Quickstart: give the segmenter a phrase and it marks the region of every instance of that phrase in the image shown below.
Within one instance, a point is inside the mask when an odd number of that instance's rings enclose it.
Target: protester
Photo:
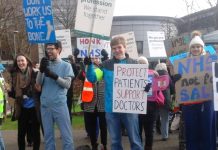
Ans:
[[[6,91],[4,86],[4,82],[3,77],[2,79],[0,75],[0,150],[5,150],[5,147],[3,138],[1,133],[1,129],[4,116],[4,106],[5,94],[6,92],[4,91]]]
[[[139,134],[138,118],[138,114],[124,113],[113,113],[112,110],[112,104],[113,98],[112,94],[113,88],[113,82],[114,64],[135,64],[138,62],[130,58],[126,58],[125,56],[126,48],[126,42],[124,38],[124,37],[119,36],[114,38],[111,41],[111,49],[113,54],[113,58],[105,61],[101,64],[100,68],[103,73],[102,73],[105,84],[105,91],[104,89],[105,97],[105,108],[107,125],[111,139],[111,149],[114,150],[119,150],[123,149],[122,146],[121,137],[122,139],[121,130],[121,122],[122,122],[127,130],[130,143],[131,147],[131,150],[142,150],[142,145]],[[87,76],[88,80],[93,83],[95,83],[98,79],[95,73],[94,66],[92,63],[90,58],[86,57],[84,61],[85,64],[88,65]]]
[[[37,76],[37,86],[41,86],[42,88],[40,99],[41,103],[41,113],[44,132],[45,150],[51,150],[55,149],[54,123],[56,123],[60,130],[63,150],[73,150],[74,148],[71,123],[70,122],[70,118],[67,106],[67,90],[70,87],[71,81],[74,76],[72,68],[70,64],[60,59],[60,55],[62,48],[61,41],[57,41],[54,43],[49,43],[45,44],[45,49],[47,53],[48,58],[44,57],[40,63],[40,71]]]
[[[167,75],[169,77],[170,81],[170,83],[168,87],[164,90],[162,92],[165,98],[164,106],[162,106],[159,108],[159,112],[161,125],[161,130],[162,140],[165,141],[168,139],[169,127],[169,114],[171,107],[171,92],[170,90],[172,86],[172,83],[170,77],[168,73],[167,67],[165,63],[160,63],[156,65],[155,70],[156,71],[157,71],[160,76],[163,75]]]
[[[100,80],[92,84],[93,86],[93,97],[91,101],[89,102],[83,102],[84,115],[85,115],[86,120],[87,128],[91,142],[92,148],[92,150],[97,150],[101,145],[100,146],[97,142],[98,136],[96,133],[96,130],[97,132],[99,127],[100,127],[100,131],[101,143],[103,148],[100,150],[107,150],[107,126],[105,117],[104,100],[104,82],[99,79]],[[100,59],[98,58],[92,58],[92,61],[94,65],[96,74],[100,76],[101,76],[102,71],[98,68],[100,64]],[[86,92],[83,91],[82,94],[82,101],[84,101],[83,98],[84,96],[84,98],[88,96]],[[88,92],[90,93],[91,91],[89,90]],[[85,77],[86,76],[82,77],[85,78]],[[83,82],[85,80],[84,78]],[[86,86],[85,89],[87,89]]]
[[[32,134],[33,149],[35,150],[39,150],[40,144],[40,134],[39,111],[39,99],[38,94],[34,85],[35,85],[36,73],[33,69],[31,61],[25,55],[21,54],[17,55],[14,61],[12,76],[12,91],[9,96],[16,98],[15,105],[15,118],[18,119],[18,146],[19,150],[24,150],[25,148],[25,136],[29,125],[31,126]],[[31,122],[31,124],[28,123]]]
[[[145,138],[144,150],[152,150],[153,144],[153,136],[154,132],[153,131],[154,125],[156,118],[157,111],[158,109],[157,105],[155,101],[155,99],[152,99],[152,95],[148,95],[147,106],[147,114],[139,114],[139,126],[141,139],[142,141],[142,132],[144,128]],[[138,62],[141,64],[147,64],[149,65],[148,61],[146,57],[141,56],[138,58]],[[150,70],[149,68],[148,73],[151,78],[151,82],[150,80],[149,83],[152,83],[152,79],[159,74],[157,74],[154,70]],[[148,92],[149,90],[149,89],[145,91]]]
[[[67,104],[70,117],[71,125],[72,123],[72,109],[74,94],[73,88],[74,82],[74,77],[71,81],[71,83],[70,87],[67,92]],[[78,75],[79,71],[75,62],[74,56],[70,55],[69,54],[68,58],[70,61],[72,69],[73,69],[74,75],[76,77]]]
[[[209,101],[201,102],[195,102],[187,104],[182,105],[182,112],[184,117],[185,127],[186,145],[186,149],[189,150],[216,150],[216,140],[215,113],[213,104],[213,100],[207,100]],[[200,55],[204,55],[205,53],[204,47],[204,43],[201,38],[201,35],[199,31],[195,31],[193,32],[192,33],[192,40],[190,41],[189,48],[189,57],[199,56]]]

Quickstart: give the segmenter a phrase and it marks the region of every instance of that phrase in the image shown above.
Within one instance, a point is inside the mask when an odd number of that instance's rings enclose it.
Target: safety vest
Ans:
[[[0,118],[3,118],[3,115],[4,111],[3,113],[4,109],[4,92],[2,88],[3,88],[3,83],[4,82],[0,81],[0,85],[1,83],[0,88]]]
[[[87,80],[87,77],[84,82],[83,90],[82,93],[82,97],[81,98],[82,102],[91,102],[93,99],[94,94],[93,90],[93,86],[92,83]]]

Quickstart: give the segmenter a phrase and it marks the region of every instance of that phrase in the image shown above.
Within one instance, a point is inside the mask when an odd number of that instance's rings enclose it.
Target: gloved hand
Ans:
[[[40,64],[40,68],[39,69],[41,73],[45,72],[45,69],[46,71],[48,64],[49,66],[49,61],[47,57],[43,57],[41,60]]]
[[[182,77],[182,75],[180,74],[175,74],[174,76],[173,74],[173,79],[174,83],[181,79]]]
[[[104,49],[102,49],[101,54],[103,57],[101,59],[102,62],[108,59],[109,58],[108,55],[107,51]]]
[[[58,75],[55,73],[51,71],[47,68],[45,71],[45,75],[48,77],[53,78],[51,79],[57,80],[58,79]]]
[[[152,83],[148,83],[144,88],[145,93],[146,92],[150,92],[149,91],[151,87]]]
[[[87,65],[91,65],[92,63],[90,56],[88,57],[86,56],[84,60],[84,64]]]

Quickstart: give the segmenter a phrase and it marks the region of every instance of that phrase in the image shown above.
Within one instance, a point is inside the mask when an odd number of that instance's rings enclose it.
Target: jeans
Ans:
[[[125,127],[126,128],[130,143],[131,147],[131,150],[142,150],[142,143],[139,134],[139,133],[138,114],[117,113],[116,113],[106,113],[106,118],[108,130],[111,138],[111,150],[123,150],[121,138],[122,137],[121,132],[121,121]]]
[[[5,150],[5,148],[4,141],[0,130],[0,150]]]
[[[62,149],[65,150],[74,150],[74,145],[73,140],[72,129],[70,121],[70,118],[67,106],[67,104],[62,104],[64,105],[53,106],[49,107],[41,106],[41,114],[44,131],[45,147],[46,150],[55,150],[55,145],[54,126],[55,121],[57,125],[60,130],[62,141]]]
[[[186,145],[186,149],[189,150],[216,150],[216,129],[215,124],[216,120],[215,117],[215,113],[213,105],[213,101],[208,101],[198,104],[197,104],[182,106],[182,111],[184,118],[185,125]]]
[[[168,138],[169,128],[169,110],[167,108],[163,107],[159,109],[160,118],[161,124],[161,134],[163,139]]]

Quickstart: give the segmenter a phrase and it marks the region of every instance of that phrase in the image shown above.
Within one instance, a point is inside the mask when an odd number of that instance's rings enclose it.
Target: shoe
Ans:
[[[32,143],[28,143],[27,146],[28,147],[32,147],[34,145]]]
[[[162,138],[162,141],[167,141],[169,139],[167,138]]]

